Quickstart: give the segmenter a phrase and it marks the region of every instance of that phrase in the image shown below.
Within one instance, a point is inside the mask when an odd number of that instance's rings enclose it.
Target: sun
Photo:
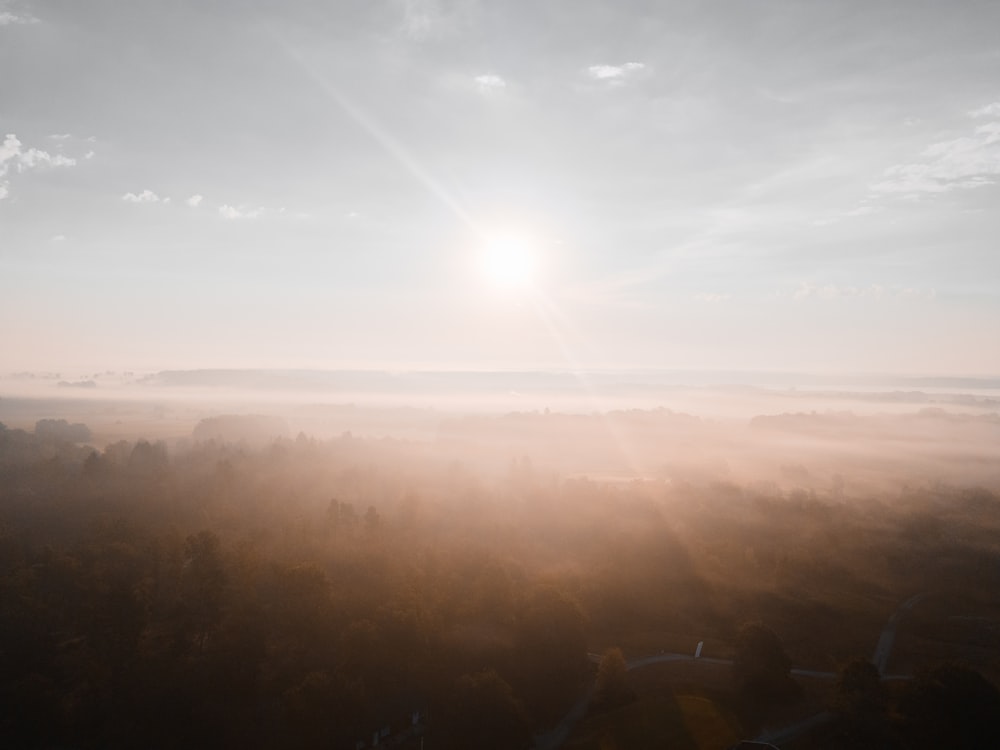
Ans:
[[[509,291],[526,291],[535,284],[538,268],[537,246],[531,239],[523,235],[513,234],[502,234],[488,238],[482,249],[481,268],[488,282],[495,287]]]

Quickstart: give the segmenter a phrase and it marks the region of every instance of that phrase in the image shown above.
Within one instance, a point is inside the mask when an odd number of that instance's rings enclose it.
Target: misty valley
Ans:
[[[132,400],[119,396],[3,397],[0,405],[0,744],[28,748],[173,747],[424,748],[727,748],[752,739],[785,748],[895,748],[994,747],[1000,740],[1000,422],[992,396],[901,392],[796,392],[725,390],[672,392],[677,408],[527,409],[280,402],[271,396],[220,404],[190,399]],[[707,403],[723,404],[729,415],[696,409]]]
[[[0,0],[0,750],[314,750],[922,750],[1000,746],[1000,0],[503,0]]]

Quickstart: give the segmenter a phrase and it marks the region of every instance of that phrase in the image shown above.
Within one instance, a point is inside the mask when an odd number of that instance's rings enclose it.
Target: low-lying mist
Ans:
[[[81,737],[106,746],[152,744],[369,747],[373,729],[389,728],[401,747],[417,747],[419,737],[444,747],[549,747],[546,732],[564,724],[592,677],[586,655],[618,646],[629,659],[676,651],[729,659],[743,623],[761,621],[774,630],[795,667],[830,673],[870,651],[897,604],[919,593],[928,595],[890,662],[894,674],[909,675],[938,659],[965,659],[994,681],[1000,674],[995,591],[1000,582],[1000,422],[996,398],[987,392],[798,390],[720,385],[592,388],[586,409],[555,398],[559,388],[532,389],[523,375],[514,398],[527,408],[500,409],[502,399],[472,398],[483,386],[417,398],[411,391],[350,401],[346,392],[290,397],[279,391],[131,384],[0,397],[0,626],[13,649],[0,650],[3,739],[44,738],[50,745]],[[724,687],[745,737],[774,716]],[[471,716],[491,715],[506,739],[493,743]],[[809,692],[799,712],[822,708]],[[704,688],[707,671],[685,678]]]
[[[41,419],[67,418],[88,425],[91,445],[99,449],[118,440],[163,440],[173,449],[208,439],[257,447],[301,433],[322,440],[348,433],[360,437],[405,440],[421,453],[494,477],[513,461],[530,461],[537,470],[558,476],[616,480],[648,479],[693,482],[728,481],[770,483],[775,491],[807,490],[838,495],[926,482],[995,486],[1000,480],[1000,383],[981,379],[827,379],[792,375],[664,373],[412,373],[237,371],[174,371],[146,374],[108,372],[80,375],[87,388],[69,387],[59,373],[11,375],[0,383],[7,389],[0,398],[0,422],[29,430]]]

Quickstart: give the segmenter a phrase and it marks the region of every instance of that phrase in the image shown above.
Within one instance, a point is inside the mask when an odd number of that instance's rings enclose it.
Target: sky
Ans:
[[[757,0],[598,1],[297,0],[0,0],[0,371],[58,368],[702,369],[1000,375],[1000,4],[992,0]],[[522,257],[507,284],[488,259],[499,251]]]

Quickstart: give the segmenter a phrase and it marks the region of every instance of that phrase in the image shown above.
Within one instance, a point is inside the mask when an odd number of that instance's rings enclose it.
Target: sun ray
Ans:
[[[302,71],[387,153],[391,156],[431,193],[443,202],[460,219],[478,234],[482,233],[477,223],[465,208],[417,159],[403,144],[386,130],[375,118],[347,96],[309,63],[304,57],[286,43],[279,40],[287,55],[296,62]]]
[[[566,315],[538,289],[531,296],[535,313],[563,357],[571,372],[578,381],[590,402],[592,411],[602,415],[602,423],[611,441],[617,449],[620,457],[636,477],[644,477],[644,472],[636,459],[636,451],[624,434],[607,416],[608,404],[602,399],[569,345],[567,336],[560,328],[565,327],[573,334],[583,340]]]

